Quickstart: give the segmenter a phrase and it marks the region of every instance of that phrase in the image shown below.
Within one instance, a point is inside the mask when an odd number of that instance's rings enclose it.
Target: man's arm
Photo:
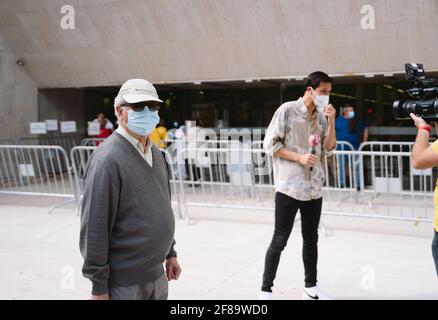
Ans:
[[[267,154],[271,156],[276,156],[277,152],[285,147],[284,143],[286,135],[287,110],[286,105],[282,105],[276,110],[266,131],[263,146]]]
[[[176,243],[174,239],[170,249],[170,250],[166,258],[165,264],[166,274],[168,281],[174,280],[178,280],[179,277],[181,273],[181,268],[178,262],[177,258],[177,254],[174,248],[175,243]]]
[[[82,271],[85,278],[88,278],[92,283],[92,293],[93,299],[103,296],[108,298],[108,278],[110,272],[108,262],[109,238],[115,221],[119,197],[119,188],[114,184],[105,168],[97,161],[90,163],[84,183],[84,189],[81,216],[80,243],[80,250],[84,260]]]
[[[365,128],[363,134],[362,142],[364,143],[368,141],[369,136],[369,132],[368,128]]]
[[[274,156],[282,158],[290,161],[297,162],[306,167],[314,167],[317,161],[317,159],[316,155],[310,154],[299,154],[288,150],[284,148],[282,148],[275,153]]]
[[[330,125],[330,123],[327,128],[327,135],[324,142],[324,147],[327,152],[333,151],[336,147],[336,142],[337,144],[336,138],[336,134],[334,125]]]
[[[168,185],[168,193],[170,201],[171,199],[171,176],[170,178],[171,172],[170,174],[171,167],[167,165],[167,160],[164,152],[161,152],[159,149],[158,151],[162,154],[163,164],[166,169],[166,173]],[[172,257],[177,257],[177,253],[174,248],[176,242],[174,238],[170,249],[166,257],[166,259],[168,259]]]
[[[290,151],[286,149],[284,143],[286,135],[286,124],[288,120],[287,105],[283,105],[278,108],[273,117],[267,129],[263,145],[265,150],[268,155],[282,158],[291,161],[297,162],[307,167],[313,167],[316,163],[317,159],[315,155],[307,154],[308,155],[303,155]]]
[[[177,253],[175,249],[174,248],[174,247],[176,243],[175,239],[173,239],[172,244],[168,253],[166,257],[166,259],[172,258],[172,257],[176,258],[177,257]]]
[[[326,107],[325,111],[325,115],[327,119],[327,132],[326,136],[324,140],[324,147],[327,152],[329,152],[333,151],[336,147],[337,142],[336,139],[335,120],[336,114],[336,110],[331,104]]]
[[[181,268],[177,260],[177,253],[174,248],[174,247],[176,243],[175,239],[173,239],[171,246],[167,255],[166,258],[165,264],[166,274],[168,281],[174,280],[178,280],[179,277],[181,273]],[[166,166],[166,170],[168,183],[169,201],[171,197],[170,174],[170,171],[169,173],[170,168],[167,164],[166,160],[166,156],[162,153],[164,166]]]
[[[429,146],[430,132],[420,128],[428,124],[421,118],[411,114],[411,116],[414,121],[417,128],[419,128],[417,136],[412,151],[412,164],[415,169],[420,170],[431,168],[438,165],[438,140],[434,142],[431,146]]]

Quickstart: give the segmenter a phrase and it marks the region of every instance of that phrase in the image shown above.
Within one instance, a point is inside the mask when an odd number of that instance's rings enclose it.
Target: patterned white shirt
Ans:
[[[299,100],[287,102],[278,108],[273,117],[266,132],[264,143],[264,147],[267,153],[273,157],[273,165],[275,190],[300,201],[307,201],[322,198],[322,188],[325,181],[323,157],[324,153],[331,155],[332,151],[328,151],[323,147],[327,132],[327,123],[324,114],[316,110],[310,120],[307,118],[308,114],[304,101],[300,98]],[[313,169],[305,167],[299,163],[274,156],[276,152],[283,148],[290,151],[300,154],[309,154],[309,135],[316,134],[320,136],[320,146],[316,149],[316,154],[318,161]]]

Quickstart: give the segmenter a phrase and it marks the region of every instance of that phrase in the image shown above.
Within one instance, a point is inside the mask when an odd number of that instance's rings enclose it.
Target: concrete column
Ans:
[[[29,122],[38,120],[37,105],[37,88],[35,84],[26,72],[26,66],[21,67],[16,64],[17,57],[9,46],[0,32],[0,139],[10,139],[15,140],[20,137],[30,136],[29,129]]]

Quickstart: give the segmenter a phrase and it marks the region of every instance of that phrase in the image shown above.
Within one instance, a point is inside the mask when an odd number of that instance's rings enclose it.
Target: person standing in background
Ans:
[[[346,141],[351,144],[356,152],[362,143],[368,141],[368,129],[364,121],[361,120],[356,113],[353,105],[349,103],[344,106],[341,110],[341,115],[336,120],[336,138],[338,142]],[[341,189],[346,187],[346,179],[350,172],[347,168],[347,166],[351,161],[353,165],[352,170],[354,167],[354,175],[353,179],[356,189],[360,191],[360,173],[359,156],[355,155],[353,158],[347,155],[338,155],[338,172],[340,185]],[[343,145],[338,145],[337,150],[346,151],[353,151]]]
[[[103,120],[105,120],[105,128],[111,130],[111,132],[114,131],[114,126],[112,122],[108,119],[106,118],[104,112],[103,114],[102,112],[97,114],[97,118],[92,121],[95,122],[99,122],[99,123]]]
[[[161,118],[159,123],[157,126],[150,135],[150,138],[153,143],[157,146],[162,149],[165,149],[167,146],[165,141],[167,136],[167,128],[165,127],[165,123],[164,119]]]
[[[97,138],[101,139],[105,139],[109,137],[112,133],[112,130],[111,130],[106,127],[107,119],[104,117],[100,117],[99,116],[98,121],[100,125],[100,130],[99,135],[95,136]],[[100,146],[98,145],[102,142],[100,141],[96,141],[96,146]]]

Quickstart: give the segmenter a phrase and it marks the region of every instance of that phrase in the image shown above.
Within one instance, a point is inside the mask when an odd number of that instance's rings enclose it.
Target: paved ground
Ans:
[[[377,227],[382,223],[369,220],[351,220],[356,224],[370,223],[366,229],[341,227],[337,228],[338,223],[330,218],[324,218],[329,227],[329,236],[320,236],[319,280],[322,287],[336,299],[438,299],[437,277],[434,268],[430,250],[432,227],[424,224],[420,233],[411,235],[397,235],[393,228],[389,234]],[[79,219],[70,208],[57,209],[53,215],[46,214],[49,203],[42,200],[33,204],[22,200],[23,206],[12,205],[7,198],[0,196],[0,223],[2,230],[0,234],[0,299],[88,299],[90,286],[81,274],[81,259],[78,249]],[[170,299],[257,299],[263,268],[264,255],[272,234],[272,212],[260,212],[251,219],[232,221],[216,221],[213,214],[210,219],[194,220],[189,227],[183,220],[177,220],[176,237],[180,263],[183,269],[180,280],[170,284]],[[301,257],[301,241],[298,223],[283,255],[278,274],[274,295],[274,299],[299,299],[301,295],[303,276]],[[397,222],[396,226],[402,231],[414,228],[411,222]],[[214,209],[199,210],[193,217],[205,215]]]

